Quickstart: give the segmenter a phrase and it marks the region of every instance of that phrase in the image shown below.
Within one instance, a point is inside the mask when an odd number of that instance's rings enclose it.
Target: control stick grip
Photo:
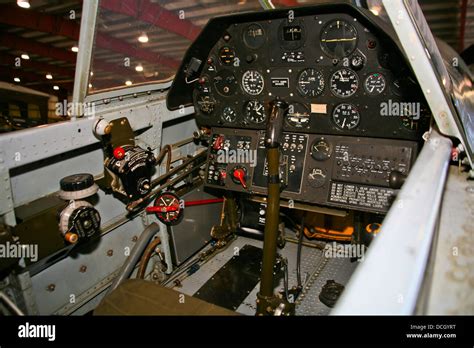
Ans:
[[[286,102],[277,99],[270,102],[270,113],[267,124],[265,139],[265,146],[268,148],[277,148],[279,147],[283,131],[284,118],[286,109],[288,108],[288,104]]]

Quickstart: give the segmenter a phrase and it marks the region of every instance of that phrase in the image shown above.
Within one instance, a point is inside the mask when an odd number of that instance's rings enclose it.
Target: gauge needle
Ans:
[[[345,117],[343,121],[342,128],[346,127],[345,126],[346,119]]]
[[[356,40],[355,36],[354,38],[350,38],[334,39],[323,39],[320,41],[325,42],[344,42]]]

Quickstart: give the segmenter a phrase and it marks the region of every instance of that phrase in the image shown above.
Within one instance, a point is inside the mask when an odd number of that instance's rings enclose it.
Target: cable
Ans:
[[[144,252],[139,264],[139,268],[137,274],[137,278],[140,279],[144,279],[145,274],[148,263],[151,257],[151,256],[156,248],[161,242],[160,238],[158,237],[157,237],[147,246]]]

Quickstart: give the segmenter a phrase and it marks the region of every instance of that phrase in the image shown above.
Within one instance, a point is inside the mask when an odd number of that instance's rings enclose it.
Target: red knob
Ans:
[[[125,156],[125,151],[122,147],[118,146],[120,147],[116,147],[113,151],[113,156],[118,160],[120,160],[124,158]]]
[[[244,170],[240,168],[236,169],[234,169],[233,174],[234,178],[238,180],[244,189],[246,189],[247,188],[245,176],[246,174]]]

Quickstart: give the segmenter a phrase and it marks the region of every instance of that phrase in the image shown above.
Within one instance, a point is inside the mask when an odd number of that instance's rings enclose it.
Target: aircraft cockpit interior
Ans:
[[[425,18],[425,1],[364,1],[318,2],[280,1],[213,1],[204,10],[168,1],[83,1],[76,53],[76,58],[70,97],[63,103],[66,120],[0,133],[0,299],[0,310],[4,315],[112,316],[135,315],[170,316],[192,315],[247,316],[421,315],[474,314],[473,280],[474,136],[473,63],[433,34]],[[42,11],[47,2],[32,9],[44,20],[24,25],[39,32],[47,29],[46,19],[54,16],[54,10]],[[7,36],[23,35],[10,30],[0,36],[0,46],[7,46]],[[0,25],[12,25],[13,20],[0,14]],[[15,46],[19,52],[21,40],[34,40],[25,34]],[[13,2],[8,9],[19,11]]]

